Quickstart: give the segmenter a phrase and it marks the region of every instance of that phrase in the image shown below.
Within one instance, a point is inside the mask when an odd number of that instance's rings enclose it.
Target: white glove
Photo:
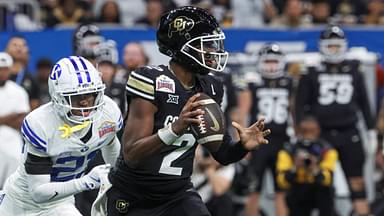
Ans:
[[[378,145],[377,133],[376,130],[372,129],[373,130],[368,130],[367,134],[368,144],[367,148],[368,152],[370,155],[374,155],[376,153]]]
[[[99,188],[101,183],[101,178],[103,178],[108,175],[109,171],[110,171],[111,165],[109,164],[104,164],[95,167],[87,174],[80,178],[79,179],[79,186],[83,191],[86,190],[90,190]]]

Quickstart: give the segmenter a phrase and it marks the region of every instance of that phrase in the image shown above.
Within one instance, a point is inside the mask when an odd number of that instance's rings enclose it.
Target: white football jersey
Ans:
[[[91,124],[77,132],[74,132],[67,137],[63,137],[63,131],[58,129],[68,123],[58,116],[53,107],[53,103],[48,103],[35,110],[26,116],[22,125],[22,133],[25,143],[23,151],[24,159],[28,153],[42,157],[50,157],[53,164],[52,169],[50,174],[52,182],[59,182],[68,181],[82,176],[88,164],[94,157],[98,150],[110,143],[115,139],[117,131],[121,129],[123,125],[123,121],[121,113],[115,102],[107,96],[104,97],[105,104],[99,108],[101,116],[96,118]],[[29,194],[26,170],[22,163],[14,174],[8,178],[5,187],[5,193],[13,199],[17,204],[26,208],[33,208],[48,209],[55,205],[73,198],[73,196],[52,202],[40,204],[35,203]],[[86,135],[91,126],[92,133],[88,141],[84,143],[79,139]]]

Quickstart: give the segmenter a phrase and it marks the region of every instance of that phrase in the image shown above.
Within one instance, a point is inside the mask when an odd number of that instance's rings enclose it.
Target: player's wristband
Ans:
[[[172,128],[170,123],[169,125],[163,128],[158,131],[158,135],[160,139],[164,144],[168,145],[172,145],[177,138],[179,138],[179,136],[172,131]]]

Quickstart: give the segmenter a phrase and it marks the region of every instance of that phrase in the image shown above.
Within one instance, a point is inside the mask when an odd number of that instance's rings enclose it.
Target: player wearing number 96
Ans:
[[[249,164],[251,173],[255,182],[248,184],[253,186],[249,188],[250,195],[246,205],[246,214],[250,216],[254,215],[258,215],[259,197],[262,187],[264,173],[267,168],[271,171],[274,177],[277,177],[276,168],[277,154],[283,147],[284,143],[289,142],[288,129],[292,120],[290,112],[290,103],[292,95],[292,79],[286,74],[286,62],[284,53],[277,43],[267,43],[261,48],[258,55],[257,68],[257,74],[252,75],[257,77],[253,80],[248,80],[248,87],[238,95],[242,98],[238,109],[244,112],[241,114],[245,119],[241,121],[247,125],[245,118],[253,122],[260,116],[265,117],[265,126],[273,131],[273,135],[269,140],[269,145],[264,145],[252,152],[252,156]],[[276,194],[275,198],[276,216],[286,215],[284,200],[284,195],[273,177]]]
[[[109,172],[110,164],[114,164],[120,152],[120,143],[115,134],[121,129],[123,122],[119,108],[111,99],[104,95],[105,86],[102,82],[100,74],[90,62],[82,57],[70,56],[58,61],[53,68],[48,81],[51,102],[39,107],[25,117],[21,129],[24,140],[23,155],[24,159],[16,171],[6,181],[4,189],[0,194],[0,215],[5,216],[21,215],[26,216],[81,215],[74,205],[74,194],[87,190],[95,189],[100,186],[100,179]],[[87,165],[101,148],[104,160],[109,164],[97,166],[88,173],[83,175]]]
[[[370,108],[364,78],[359,70],[359,63],[356,61],[350,61],[345,59],[347,48],[347,42],[343,30],[337,26],[330,26],[320,33],[319,49],[322,57],[322,62],[316,67],[310,67],[305,75],[304,73],[299,82],[297,92],[295,110],[296,122],[301,122],[303,116],[310,115],[315,116],[319,121],[322,133],[322,138],[326,140],[335,147],[338,152],[342,168],[348,180],[349,187],[351,192],[350,197],[353,202],[354,210],[357,215],[369,215],[370,213],[368,202],[366,200],[366,195],[363,177],[363,168],[365,157],[362,141],[356,126],[358,119],[357,114],[359,110],[362,112],[368,132],[369,138],[368,153],[375,153],[377,145],[377,139],[374,129],[374,119]]]
[[[224,50],[223,43],[225,37],[214,17],[201,8],[186,6],[168,12],[162,15],[157,33],[157,40],[160,52],[171,57],[169,65],[161,65],[157,67],[142,67],[131,73],[127,83],[127,99],[129,103],[128,117],[124,131],[123,153],[119,158],[115,169],[111,170],[109,177],[112,187],[105,192],[106,197],[107,215],[112,216],[120,215],[135,216],[181,216],[210,216],[209,212],[194,189],[190,180],[197,141],[189,129],[191,124],[200,124],[199,116],[205,113],[201,110],[193,108],[203,105],[202,101],[197,100],[201,91],[220,104],[223,96],[223,85],[212,76],[208,74],[210,70],[220,71],[224,69],[228,53]],[[248,151],[268,142],[264,137],[269,134],[270,130],[264,130],[264,120],[260,120],[248,129],[234,123],[240,134],[241,141],[232,144],[229,134],[225,134],[218,146],[205,145],[216,160],[223,164],[227,164],[240,160]]]

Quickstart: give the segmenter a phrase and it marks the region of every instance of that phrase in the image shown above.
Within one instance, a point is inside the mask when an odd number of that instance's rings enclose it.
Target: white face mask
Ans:
[[[321,54],[323,55],[324,61],[331,63],[338,63],[342,62],[345,58],[345,57],[347,50],[347,41],[343,39],[339,39],[335,38],[336,39],[325,39],[320,41],[319,44],[319,49]]]
[[[210,70],[217,71],[224,71],[228,58],[228,53],[224,49],[224,43],[225,36],[223,32],[218,34],[197,37],[189,41],[182,46],[181,52],[191,58],[200,65]],[[197,53],[195,55],[192,53]]]

